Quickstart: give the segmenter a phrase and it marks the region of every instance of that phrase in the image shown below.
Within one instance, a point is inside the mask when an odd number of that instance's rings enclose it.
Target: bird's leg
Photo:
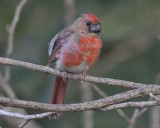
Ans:
[[[87,77],[86,73],[82,73],[80,74],[81,76],[82,81],[86,81],[86,75]]]
[[[81,76],[81,84],[83,84],[86,80],[86,75],[87,77],[86,73],[82,73],[80,74]]]
[[[69,79],[69,74],[67,72],[63,72],[63,76],[62,74],[63,80],[65,82],[67,82],[68,77]]]

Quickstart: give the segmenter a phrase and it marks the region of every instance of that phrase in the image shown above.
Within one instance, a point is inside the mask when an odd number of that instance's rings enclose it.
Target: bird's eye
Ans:
[[[87,22],[86,25],[89,26],[93,23],[90,22]]]

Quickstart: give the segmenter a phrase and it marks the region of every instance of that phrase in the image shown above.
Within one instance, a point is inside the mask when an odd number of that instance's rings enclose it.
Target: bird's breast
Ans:
[[[100,38],[92,36],[88,36],[90,37],[81,37],[79,43],[79,50],[83,57],[83,60],[86,61],[89,66],[89,67],[93,65],[97,60],[99,56],[100,50],[102,46],[102,42]]]
[[[84,36],[83,36],[79,38],[78,42],[71,41],[66,44],[67,46],[63,51],[62,49],[61,56],[64,56],[58,61],[62,63],[60,64],[63,65],[63,69],[65,67],[67,71],[67,66],[69,70],[70,69],[74,68],[75,71],[77,66],[78,67],[77,70],[83,70],[82,72],[86,71],[89,68],[96,62],[99,56],[100,50],[102,46],[102,42],[100,38],[91,36],[88,37]],[[76,71],[79,72],[81,71]]]

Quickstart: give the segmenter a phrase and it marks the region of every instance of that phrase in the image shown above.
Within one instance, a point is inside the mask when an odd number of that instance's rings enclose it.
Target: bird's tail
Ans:
[[[52,94],[50,103],[53,104],[63,104],[64,103],[64,99],[67,85],[68,78],[64,78],[57,76],[55,81],[54,88]]]
[[[68,78],[64,78],[57,76],[55,81],[54,88],[53,89],[50,103],[53,104],[63,104],[64,103],[64,99],[67,85]],[[52,115],[48,118],[51,120],[58,119],[60,117],[61,113],[56,113]]]

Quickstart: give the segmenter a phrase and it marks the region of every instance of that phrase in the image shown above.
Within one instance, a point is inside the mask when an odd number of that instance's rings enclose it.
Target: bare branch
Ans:
[[[137,115],[137,117],[139,117],[143,114],[148,110],[148,107],[141,109]]]
[[[47,112],[39,114],[28,115],[24,115],[22,114],[9,112],[2,110],[0,110],[0,115],[3,116],[14,117],[15,118],[27,120],[36,119],[41,119],[49,116],[55,113],[56,112]]]
[[[139,114],[137,113],[139,113],[139,109],[135,109],[131,119],[130,120],[128,128],[134,128],[136,124],[136,120]]]
[[[101,78],[90,76],[86,76],[86,81],[109,84],[110,85],[121,86],[131,88],[139,88],[132,90],[117,94],[116,95],[97,100],[89,102],[82,103],[76,104],[71,104],[59,105],[55,104],[55,105],[39,103],[35,102],[27,101],[23,101],[11,99],[9,99],[1,97],[0,100],[0,104],[4,106],[14,107],[23,108],[29,108],[33,109],[47,111],[62,112],[71,111],[69,112],[77,111],[96,110],[102,111],[106,111],[120,108],[131,107],[148,107],[153,106],[160,105],[159,101],[151,101],[135,102],[131,102],[118,104],[116,108],[117,103],[134,98],[135,98],[151,94],[156,95],[160,94],[160,87],[157,85],[151,85],[147,84],[137,83],[126,81],[113,79],[105,78]],[[21,67],[33,70],[42,72],[56,75],[61,76],[63,76],[63,73],[59,71],[52,68],[46,66],[38,65],[26,62],[5,58],[0,57],[0,63],[6,65],[12,65]],[[69,74],[68,76],[69,78],[81,80],[81,75],[75,74]],[[106,93],[103,93],[103,97],[104,95]],[[24,124],[27,123],[26,121]],[[116,104],[115,105],[115,106],[112,105]]]
[[[19,128],[22,128],[28,124],[30,120],[25,120],[21,125],[20,123]]]
[[[5,79],[2,75],[1,73],[0,76],[0,83],[1,87],[8,97],[12,98],[16,98],[17,100],[17,97],[14,91],[11,86]],[[12,109],[14,108],[7,108],[7,110],[14,111],[14,112],[17,111],[21,113],[26,115],[28,113],[24,110],[20,110],[16,108]],[[17,126],[17,123],[20,123],[16,121],[12,119],[13,120],[9,120],[7,119],[9,118],[5,118],[3,119],[8,121],[7,122],[11,124],[13,126]],[[32,127],[37,128],[41,128],[41,126],[33,122],[29,124],[29,126],[28,124],[26,128]]]
[[[111,84],[113,85],[134,88],[139,88],[137,89],[136,89],[117,94],[116,95],[97,100],[89,102],[82,103],[76,104],[66,104],[62,105],[54,104],[55,105],[34,102],[28,101],[24,101],[12,99],[1,97],[0,100],[0,104],[4,106],[22,108],[28,108],[33,109],[46,111],[63,112],[69,111],[72,112],[91,110],[107,111],[115,109],[130,107],[148,107],[153,106],[160,105],[160,102],[156,101],[152,101],[134,102],[130,102],[118,104],[117,103],[134,98],[135,98],[151,94],[156,95],[160,94],[160,87],[157,85],[150,85],[120,80],[111,79],[107,78],[100,78],[89,76],[87,76],[86,79],[88,81]],[[46,66],[43,66],[25,62],[0,57],[0,63],[6,65],[13,65],[30,69],[43,72],[60,76],[63,76],[63,73],[59,71]],[[69,78],[81,80],[81,76],[76,74],[69,74]],[[24,125],[29,122],[27,121],[21,126],[25,126]],[[104,95],[106,93],[103,93],[103,97]]]
[[[24,6],[27,2],[29,0],[19,0],[19,1],[15,9],[14,15],[12,20],[10,24],[8,25],[7,26],[8,37],[6,53],[5,54],[6,57],[10,57],[13,51],[14,47],[14,38],[17,24],[18,24],[22,10]],[[0,74],[0,84],[2,89],[7,96],[11,98],[17,98],[17,97],[14,91],[9,83],[10,77],[10,67],[8,66],[9,67],[5,67],[4,74],[5,75]],[[7,118],[4,118],[5,121],[7,119],[7,122],[11,124],[10,125],[14,127],[15,125],[16,127],[18,122],[13,119],[12,120],[8,120]],[[27,126],[27,128],[30,127],[38,128],[42,127],[34,122],[31,122],[33,123],[29,123],[31,124]],[[25,110],[18,110],[22,113],[26,114]],[[11,111],[15,111],[18,109],[8,108],[7,109],[13,110]]]
[[[30,63],[16,60],[0,57],[0,64],[6,65],[10,65],[17,66],[33,70],[42,72],[52,74],[52,75],[63,76],[63,73],[59,71],[54,69],[47,66],[44,66]],[[155,85],[146,84],[131,82],[122,80],[106,78],[99,77],[87,76],[86,77],[86,81],[98,83],[102,83],[105,84],[118,86],[130,88],[137,88],[148,87],[152,86],[150,87],[157,86]],[[81,75],[75,74],[69,74],[68,72],[68,77],[71,79],[83,80],[82,79]]]
[[[0,104],[4,106],[11,107],[24,108],[28,108],[37,110],[52,111],[58,112],[75,111],[81,111],[97,109],[102,108],[101,110],[103,110],[103,106],[104,107],[119,103],[120,102],[134,98],[136,98],[147,95],[151,92],[154,94],[160,94],[160,87],[149,88],[148,86],[148,88],[136,89],[129,91],[124,92],[122,93],[116,94],[112,96],[97,100],[83,103],[73,104],[66,104],[62,105],[58,104],[53,104],[55,105],[50,104],[38,103],[36,102],[19,100],[6,98],[2,97],[0,97]],[[154,101],[148,101],[147,104],[143,102],[139,104],[135,104],[135,107],[145,107],[159,105],[160,102],[154,102],[154,105],[152,102]],[[126,106],[129,105],[131,104],[126,104]]]
[[[137,107],[142,108],[155,106],[159,106],[160,104],[160,102],[154,101],[143,101],[139,102],[129,102],[117,104],[111,105],[107,107],[100,109],[100,111],[108,111],[116,109],[120,109],[130,107]],[[140,114],[139,112],[138,116],[139,116],[143,113]],[[142,113],[144,111],[143,109]]]
[[[156,96],[154,95],[150,92],[149,94],[151,98],[155,99],[156,101],[160,101],[160,99]]]
[[[0,115],[3,116],[11,117],[26,120],[18,127],[23,127],[28,123],[29,123],[30,120],[37,119],[42,119],[46,117],[48,117],[54,114],[56,112],[49,112],[38,114],[28,115],[24,115],[17,113],[8,112],[3,110],[0,110]]]
[[[20,0],[20,1],[16,7],[12,22],[11,23],[10,25],[7,25],[8,39],[7,48],[5,56],[7,57],[11,57],[9,56],[11,55],[13,51],[13,47],[14,37],[16,27],[20,17],[21,12],[23,7],[26,3],[28,0]],[[10,78],[10,67],[5,67],[5,79],[8,81]]]
[[[108,97],[104,91],[103,91],[97,86],[93,83],[93,85],[92,86],[95,91],[103,97],[106,98],[104,97]],[[123,111],[124,110],[118,109],[116,109],[116,112],[123,118],[128,122],[129,122],[129,118],[127,116]]]
[[[95,84],[93,82],[92,86],[95,91],[101,96],[105,98],[106,97],[108,97],[108,95],[103,91]]]
[[[13,45],[14,37],[15,29],[20,17],[21,11],[23,7],[26,3],[28,0],[20,0],[19,4],[17,6],[14,14],[13,19],[10,25],[7,26],[7,30],[9,35],[8,38],[8,45],[6,53],[6,57],[9,57],[11,54],[13,50]]]
[[[133,114],[131,119],[130,120],[128,128],[134,128],[135,127],[137,118],[139,117],[148,110],[148,107],[142,109],[141,110],[137,109],[136,108]]]
[[[134,113],[133,114],[131,119],[129,119],[125,113],[123,113],[125,112],[118,107],[121,107],[122,104],[115,104],[113,105],[112,105],[108,107],[105,107],[108,108],[110,109],[106,109],[107,110],[112,109],[110,110],[115,109],[116,109],[117,113],[129,123],[129,127],[128,128],[134,127],[136,122],[136,119],[147,110],[149,109],[147,108],[143,108],[140,112],[139,109],[135,109]],[[98,87],[94,84],[93,86],[92,84],[93,89],[97,92],[103,97],[107,97],[108,96],[104,93],[106,92],[104,92]],[[128,103],[123,103],[124,106],[128,105]],[[104,107],[104,109],[100,109],[102,110],[106,110],[105,109]],[[134,103],[129,103],[130,105]]]
[[[16,94],[15,93],[11,87],[7,82],[4,77],[3,77],[1,73],[0,74],[0,83],[1,87],[7,95],[8,97],[12,98],[16,98]]]

